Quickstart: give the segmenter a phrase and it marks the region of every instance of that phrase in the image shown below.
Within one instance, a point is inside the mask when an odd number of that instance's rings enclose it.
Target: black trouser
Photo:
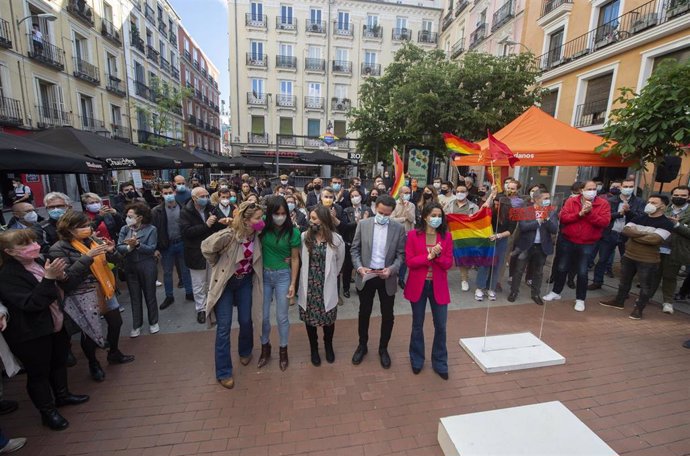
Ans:
[[[318,342],[317,327],[309,325],[305,323],[305,326],[310,344],[311,350],[318,350]],[[323,326],[324,337],[323,335],[324,346],[331,347],[332,345],[335,324],[330,325]]]
[[[354,268],[352,262],[350,248],[350,244],[346,243],[345,250],[345,256],[343,265],[341,270],[342,274],[341,275],[342,285],[343,291],[349,291],[350,289],[352,274]]]
[[[384,279],[376,277],[367,281],[359,292],[359,299],[360,303],[359,312],[359,323],[358,328],[360,345],[366,347],[368,343],[368,333],[370,318],[372,311],[374,298],[377,292],[379,297],[382,316],[379,347],[381,349],[386,349],[390,340],[394,323],[394,315],[393,311],[395,298],[395,295],[389,296],[386,290],[386,283]]]
[[[103,315],[107,323],[107,338],[110,353],[117,353],[119,350],[119,340],[122,323],[122,319],[119,309],[114,309],[107,312]],[[81,334],[81,347],[89,363],[97,362],[96,354],[97,344],[83,332]]]
[[[557,274],[557,270],[560,258],[563,254],[562,235],[559,234],[557,240],[555,254],[550,277],[550,282],[554,282]],[[575,264],[572,264],[570,268],[567,273],[567,278],[568,282],[574,281],[577,273],[577,269]]]
[[[147,307],[148,324],[151,326],[158,323],[159,315],[156,294],[156,283],[158,272],[156,259],[152,257],[126,266],[126,276],[132,308],[133,320],[133,328],[140,328],[143,324],[142,293]]]
[[[515,256],[515,269],[512,275],[511,293],[518,294],[521,280],[523,274],[528,267],[531,272],[531,296],[540,296],[543,273],[543,269],[547,256],[542,249],[541,244],[534,244],[526,251],[521,252]]]
[[[657,274],[659,263],[650,263],[640,262],[624,256],[621,260],[620,282],[616,298],[616,302],[620,304],[624,303],[632,287],[634,276],[637,274],[640,285],[640,292],[635,305],[643,309],[652,297],[653,289],[655,282],[655,275]]]
[[[14,342],[9,344],[11,350],[23,365],[27,375],[27,392],[34,406],[40,411],[52,410],[55,406],[54,397],[68,394],[66,361],[69,342],[69,337],[66,331],[63,329],[59,332],[22,342]]]

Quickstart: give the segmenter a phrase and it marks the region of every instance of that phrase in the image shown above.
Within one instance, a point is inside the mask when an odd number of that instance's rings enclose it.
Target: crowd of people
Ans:
[[[79,211],[67,195],[55,191],[46,195],[43,202],[49,218],[39,217],[25,188],[15,185],[17,198],[6,231],[0,233],[0,325],[8,346],[2,357],[6,368],[15,358],[26,372],[28,394],[46,426],[57,431],[69,427],[57,408],[86,402],[90,397],[69,392],[66,367],[76,364],[70,342],[77,333],[93,381],[104,382],[106,375],[97,357],[98,348],[106,349],[109,364],[127,364],[135,359],[118,348],[122,323],[118,286],[123,281],[128,288],[132,314],[131,338],[138,338],[144,328],[144,305],[149,334],[159,333],[159,313],[175,303],[174,287],[183,288],[198,323],[216,326],[215,371],[219,384],[232,389],[235,382],[230,340],[234,308],[237,314],[239,362],[245,366],[252,362],[254,350],[254,323],[261,321],[259,369],[272,360],[271,317],[273,308],[278,338],[278,364],[281,370],[288,369],[289,306],[296,304],[309,342],[313,366],[321,365],[318,327],[323,333],[323,351],[327,363],[335,362],[333,340],[338,310],[354,285],[359,298],[358,341],[351,360],[355,366],[363,362],[368,352],[370,318],[377,295],[382,315],[378,345],[379,362],[384,369],[392,366],[388,348],[394,325],[394,302],[399,288],[413,309],[409,353],[411,370],[418,375],[425,362],[423,326],[428,301],[434,325],[431,367],[442,379],[449,379],[446,340],[447,305],[451,302],[448,275],[454,265],[452,237],[448,225],[448,214],[476,215],[482,207],[491,208],[494,265],[459,268],[460,289],[471,296],[470,273],[475,268],[474,299],[495,301],[506,276],[507,301],[516,302],[524,278],[537,305],[561,299],[565,284],[576,290],[575,311],[584,311],[587,291],[600,288],[611,269],[616,249],[621,253],[621,265],[617,296],[600,304],[622,310],[635,280],[641,289],[629,318],[638,320],[659,285],[663,293],[663,313],[673,313],[673,302],[690,296],[690,279],[676,292],[679,269],[690,263],[690,191],[686,185],[674,188],[670,197],[656,193],[645,200],[636,195],[634,179],[612,182],[606,192],[594,181],[573,183],[570,196],[558,203],[543,184],[524,189],[518,180],[507,178],[499,194],[496,186],[475,186],[475,176],[464,177],[456,184],[437,178],[424,187],[411,178],[394,199],[389,193],[393,184],[388,174],[376,178],[371,189],[364,188],[361,179],[315,178],[300,191],[285,174],[274,184],[245,175],[204,186],[197,177],[188,185],[185,176],[138,191],[131,182],[122,183],[110,205],[93,193],[83,193]],[[550,255],[555,255],[548,293],[542,293],[544,265]],[[156,294],[160,261],[165,297],[159,304]],[[13,401],[0,401],[0,414],[17,409]],[[587,271],[594,267],[592,282]]]

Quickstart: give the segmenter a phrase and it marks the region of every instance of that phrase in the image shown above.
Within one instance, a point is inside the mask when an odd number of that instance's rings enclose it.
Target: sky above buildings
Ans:
[[[219,83],[221,94],[221,100],[225,100],[227,106],[229,94],[229,77],[227,69],[228,55],[227,5],[226,0],[168,0],[179,15],[186,30],[190,34],[219,71]]]

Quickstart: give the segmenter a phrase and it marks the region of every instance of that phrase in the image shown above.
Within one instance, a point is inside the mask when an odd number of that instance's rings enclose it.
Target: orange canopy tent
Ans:
[[[493,134],[496,138],[506,144],[520,160],[515,166],[579,166],[622,167],[629,166],[631,162],[623,162],[619,156],[604,157],[594,149],[605,141],[599,136],[580,130],[558,120],[533,105],[525,112],[503,128]],[[453,163],[457,166],[464,166],[491,165],[491,156],[488,150],[488,139],[479,142],[481,153],[476,155],[468,155],[456,156]],[[507,160],[496,160],[493,165],[499,167],[508,165]]]

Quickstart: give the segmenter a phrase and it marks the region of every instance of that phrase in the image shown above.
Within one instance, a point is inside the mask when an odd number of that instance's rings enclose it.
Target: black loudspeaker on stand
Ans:
[[[657,170],[655,181],[661,183],[659,191],[661,192],[663,187],[663,183],[667,183],[671,182],[676,179],[680,170],[681,164],[681,157],[677,156],[665,156],[662,162],[659,166]]]

